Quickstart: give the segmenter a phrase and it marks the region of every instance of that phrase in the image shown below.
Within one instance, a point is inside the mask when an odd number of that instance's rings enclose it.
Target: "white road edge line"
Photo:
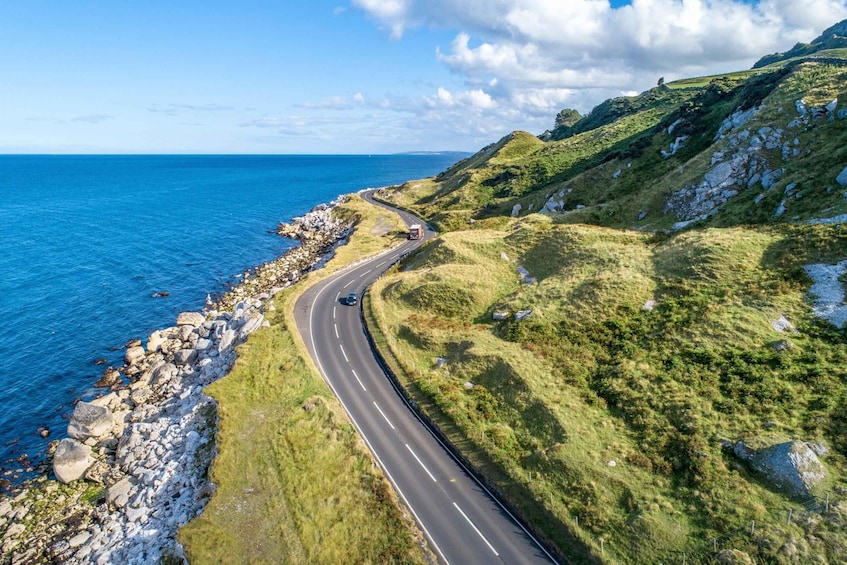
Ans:
[[[343,345],[339,344],[339,346],[343,355],[345,359],[345,361],[349,363],[349,360],[344,350]]]
[[[366,392],[367,392],[367,390],[364,385],[355,371],[351,369],[352,373],[360,385],[362,389]]]
[[[411,447],[407,444],[405,444],[406,447],[420,465],[434,482],[437,482],[436,478],[432,474],[418,457],[414,452]]]
[[[461,509],[454,501],[453,504],[458,511],[472,527],[479,536],[487,545],[495,555],[499,557],[499,554],[491,544],[475,525]]]
[[[355,279],[350,281],[345,285],[344,285],[343,289],[345,289],[351,285],[355,282]]]
[[[309,314],[309,329],[310,339],[315,356],[314,356],[320,372],[344,408],[355,427],[382,469],[413,515],[434,548],[446,565],[449,565],[449,562],[415,510],[379,456],[362,429],[344,403],[331,381],[327,376],[316,350],[314,347],[313,315],[316,303],[321,294],[328,286],[324,286],[316,295],[313,301]]]
[[[393,425],[384,413],[380,408],[375,401],[373,403],[376,408],[385,420],[392,430],[395,430],[395,427]]]
[[[338,330],[337,324],[334,324],[334,328],[336,337],[337,339],[341,339],[340,338]]]

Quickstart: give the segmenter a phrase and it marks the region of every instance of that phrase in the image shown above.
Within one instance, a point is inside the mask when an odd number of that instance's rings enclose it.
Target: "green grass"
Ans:
[[[421,563],[426,560],[423,539],[408,515],[401,508],[391,488],[349,422],[340,404],[314,368],[292,325],[294,301],[306,285],[301,284],[276,296],[277,311],[269,314],[272,326],[255,332],[238,350],[238,361],[230,374],[206,389],[219,405],[218,452],[209,475],[218,488],[201,515],[179,531],[179,538],[191,563],[226,563],[234,560],[247,563],[387,563]],[[360,217],[356,233],[347,246],[340,248],[326,269],[312,274],[308,279],[312,282],[351,261],[389,247],[401,237],[401,224],[398,217],[354,198],[339,211],[340,215]]]
[[[799,265],[844,254],[844,237],[835,226],[769,229],[741,228],[687,232],[668,239],[587,226],[556,225],[547,219],[532,217],[510,222],[504,231],[476,230],[448,234],[372,287],[367,304],[371,321],[409,391],[470,459],[544,536],[563,551],[579,546],[575,560],[617,563],[667,562],[683,552],[701,551],[704,539],[719,538],[761,560],[777,559],[778,548],[790,538],[809,539],[810,530],[784,524],[783,510],[798,504],[771,487],[720,448],[721,439],[743,440],[758,446],[793,439],[816,439],[835,450],[826,460],[834,486],[847,487],[844,398],[847,393],[847,337],[812,320],[803,295],[809,286]],[[831,545],[804,549],[806,557],[834,558],[847,542],[832,521],[824,519]],[[534,314],[524,322],[492,322],[490,311],[532,309]],[[779,335],[770,325],[783,314],[801,328],[798,335]],[[732,537],[753,520],[764,526],[759,538]],[[520,283],[513,270],[522,263],[539,282],[528,286]],[[779,354],[770,345],[787,337],[795,348]],[[427,302],[409,302],[407,295],[428,288]],[[457,292],[464,302],[445,313],[438,304],[451,304]],[[441,272],[450,273],[437,288],[428,285]],[[641,309],[649,298],[657,302],[653,312]],[[440,370],[433,363],[435,356],[449,360]]]
[[[756,74],[763,72],[763,69],[752,69],[730,73],[690,78],[673,81],[665,85],[672,89],[704,88],[716,79],[745,80]]]

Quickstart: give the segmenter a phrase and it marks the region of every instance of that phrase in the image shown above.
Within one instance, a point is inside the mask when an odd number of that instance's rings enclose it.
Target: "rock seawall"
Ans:
[[[334,204],[320,206],[289,224],[281,224],[278,233],[301,240],[301,244],[279,258],[247,272],[242,283],[208,305],[206,311],[180,313],[174,326],[152,332],[145,347],[131,341],[121,371],[130,382],[116,382],[108,394],[77,405],[68,427],[68,438],[52,443],[53,467],[58,483],[42,477],[7,499],[0,499],[0,547],[3,563],[148,563],[184,557],[176,538],[177,529],[201,513],[214,488],[206,476],[215,452],[214,442],[217,413],[214,401],[203,393],[204,387],[227,374],[236,360],[235,348],[255,330],[268,324],[264,313],[274,310],[272,297],[324,262],[351,231],[353,221],[341,221],[333,215]],[[86,493],[92,483],[99,486],[93,500]]]

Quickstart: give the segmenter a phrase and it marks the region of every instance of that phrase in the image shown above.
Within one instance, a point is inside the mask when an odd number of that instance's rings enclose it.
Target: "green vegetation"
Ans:
[[[832,51],[847,48],[847,24],[843,21],[823,31],[822,35],[809,44],[799,43],[786,53],[778,53],[766,56],[759,60],[753,67],[758,68],[804,57],[815,56],[826,56]]]
[[[364,304],[379,347],[419,405],[545,539],[578,562],[641,563],[705,562],[836,563],[847,553],[847,416],[847,333],[812,316],[806,264],[847,260],[847,232],[842,225],[807,225],[806,220],[847,214],[847,193],[834,181],[847,163],[847,121],[823,108],[835,100],[842,114],[847,95],[843,22],[818,41],[769,59],[752,70],[664,83],[636,97],[607,100],[585,117],[564,109],[541,141],[518,131],[432,179],[409,182],[380,196],[421,214],[446,233],[373,287]],[[791,497],[742,462],[731,450],[737,440],[757,448],[794,440],[817,441],[831,450],[824,460],[829,474],[814,495],[840,500],[826,509]],[[671,228],[685,217],[669,196],[699,190],[701,199],[714,198],[705,179],[720,163],[732,163],[734,191],[692,226]],[[774,323],[785,317],[795,327],[781,332]],[[765,186],[761,175],[779,170]],[[756,167],[742,168],[754,154]],[[532,277],[522,281],[519,265]]]
[[[741,439],[754,447],[799,438],[819,440],[835,449],[827,459],[833,488],[847,488],[844,401],[847,394],[847,337],[812,319],[803,295],[807,287],[800,265],[837,256],[847,248],[847,234],[834,227],[781,228],[768,231],[740,228],[689,232],[670,238],[584,226],[559,225],[532,215],[499,231],[481,229],[447,234],[372,287],[366,303],[372,323],[408,389],[470,459],[541,532],[560,548],[573,547],[575,537],[594,558],[621,563],[660,562],[704,549],[704,540],[717,539],[760,560],[777,559],[785,542],[806,536],[801,525],[787,525],[782,512],[792,507],[800,516],[801,505],[763,483],[720,444]],[[814,554],[832,560],[847,549],[847,538],[836,522],[822,520],[818,526],[829,532],[830,546]],[[753,521],[764,526],[771,544],[760,545],[762,538],[733,535]],[[533,310],[526,321],[491,322],[491,312]],[[779,335],[770,324],[784,315],[801,329],[797,335]],[[537,281],[529,286],[520,282],[516,267],[522,264]],[[772,344],[788,338],[794,347],[780,352]],[[433,364],[435,356],[448,359],[442,369]],[[656,302],[653,311],[642,309],[650,299]]]
[[[308,355],[292,327],[294,301],[306,285],[301,284],[276,296],[277,311],[267,313],[272,325],[256,332],[238,350],[238,360],[231,374],[206,389],[219,403],[218,452],[209,475],[218,488],[201,515],[181,530],[179,536],[192,563],[226,563],[238,555],[238,562],[265,563],[342,563],[424,562],[423,539],[410,519],[401,511],[391,487],[376,466],[331,391],[311,365]],[[311,281],[355,259],[389,247],[400,237],[402,224],[396,216],[354,198],[339,210],[339,214],[360,218],[356,232],[325,270],[313,273]]]

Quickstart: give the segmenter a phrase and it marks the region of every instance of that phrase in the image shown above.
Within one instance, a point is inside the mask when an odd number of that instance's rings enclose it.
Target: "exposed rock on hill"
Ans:
[[[752,468],[762,474],[779,489],[783,489],[793,496],[807,498],[813,495],[816,487],[826,479],[827,474],[824,466],[818,456],[825,454],[828,450],[819,444],[797,441],[792,441],[757,450],[750,449],[742,442],[736,443],[734,449],[736,456],[748,462]]]

